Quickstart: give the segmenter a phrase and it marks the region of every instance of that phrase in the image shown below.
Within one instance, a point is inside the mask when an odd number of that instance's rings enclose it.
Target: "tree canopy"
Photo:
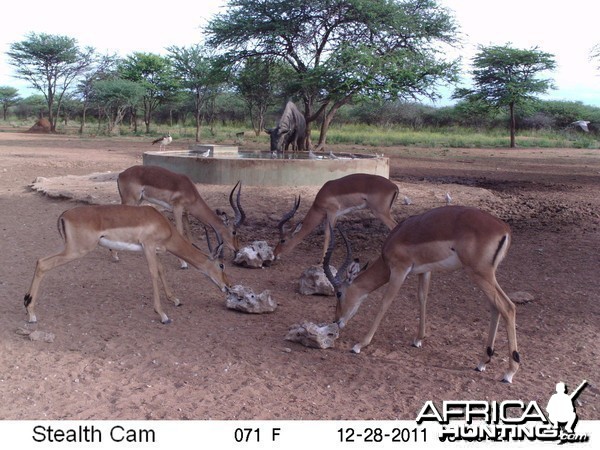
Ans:
[[[189,47],[184,47],[172,46],[168,48],[170,58],[175,78],[177,79],[182,87],[193,95],[194,101],[194,112],[196,127],[196,142],[200,142],[201,112],[203,105],[216,93],[218,86],[224,82],[225,76],[212,51],[205,47],[197,44]]]
[[[150,133],[150,126],[153,113],[160,104],[168,100],[174,93],[178,87],[172,72],[170,62],[164,57],[151,53],[135,52],[122,61],[118,70],[119,74],[121,78],[141,84],[145,90],[142,101],[144,112],[144,121],[146,128],[146,133]]]
[[[12,87],[8,86],[0,86],[0,105],[2,106],[3,114],[3,120],[6,121],[7,119],[7,114],[8,108],[12,106],[17,104],[21,99],[18,93],[18,90]]]
[[[510,146],[515,148],[515,106],[522,105],[526,102],[535,99],[536,95],[544,93],[553,86],[550,79],[538,78],[541,73],[553,70],[556,66],[554,56],[548,53],[540,51],[537,47],[530,49],[516,49],[507,44],[502,46],[479,47],[479,51],[472,59],[473,69],[471,73],[473,78],[474,87],[470,89],[461,88],[456,90],[454,98],[464,98],[472,102],[480,102],[497,108],[508,107],[510,115]]]
[[[94,49],[90,47],[83,49],[79,48],[75,39],[66,36],[30,33],[24,41],[12,43],[8,52],[9,63],[16,68],[16,77],[28,81],[33,87],[42,92],[46,100],[48,108],[48,116],[53,132],[56,128],[55,101],[56,103],[56,112],[60,110],[61,102],[65,93],[75,79],[82,74],[93,61],[95,53]]]
[[[230,0],[227,11],[214,17],[206,27],[207,43],[224,51],[226,58],[233,64],[254,57],[272,58],[287,63],[296,75],[289,81],[304,104],[304,114],[309,124],[323,115],[319,146],[323,147],[329,124],[340,107],[359,96],[395,98],[407,98],[421,95],[435,97],[435,82],[453,80],[457,70],[456,62],[443,60],[442,46],[455,43],[456,25],[449,11],[433,0]]]

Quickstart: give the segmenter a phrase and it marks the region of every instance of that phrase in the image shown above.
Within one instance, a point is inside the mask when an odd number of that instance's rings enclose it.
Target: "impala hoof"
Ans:
[[[484,372],[486,368],[487,367],[483,364],[479,364],[474,370],[476,370],[478,372]]]
[[[161,323],[165,325],[167,325],[173,322],[172,321],[172,320],[168,318],[161,321]]]
[[[421,348],[422,346],[422,341],[418,339],[415,339],[412,344],[413,347],[417,348]]]
[[[512,374],[505,374],[502,380],[503,384],[504,383],[512,384]]]
[[[352,349],[351,352],[357,354],[359,354],[361,350],[361,348],[360,344],[356,344]]]

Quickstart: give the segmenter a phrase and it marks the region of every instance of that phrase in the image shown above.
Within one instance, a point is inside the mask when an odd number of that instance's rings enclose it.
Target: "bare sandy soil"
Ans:
[[[455,203],[482,207],[507,221],[513,227],[513,245],[497,276],[506,293],[528,292],[534,300],[517,303],[517,333],[522,364],[511,385],[499,382],[507,366],[506,330],[501,323],[496,346],[497,355],[482,374],[473,370],[484,347],[489,318],[487,299],[461,272],[434,275],[428,313],[428,335],[421,349],[410,347],[418,322],[415,278],[411,278],[385,318],[371,345],[356,356],[348,351],[365,334],[379,306],[382,292],[373,293],[330,350],[311,349],[283,340],[290,326],[303,320],[326,322],[333,319],[334,298],[299,295],[297,281],[303,269],[319,260],[323,236],[318,230],[292,253],[268,269],[251,270],[233,266],[227,253],[227,271],[232,282],[249,286],[258,292],[268,288],[280,306],[269,315],[250,315],[226,309],[224,295],[196,270],[180,270],[173,255],[163,257],[169,280],[184,303],[179,309],[162,301],[173,323],[162,326],[153,310],[150,277],[142,255],[122,252],[120,263],[112,262],[106,250],[98,249],[82,259],[50,272],[44,281],[37,309],[38,324],[27,324],[23,303],[37,260],[62,248],[55,221],[61,212],[79,203],[117,203],[116,173],[141,161],[142,151],[152,149],[149,139],[96,139],[0,132],[0,267],[0,419],[414,419],[427,400],[534,400],[545,406],[559,380],[573,388],[586,378],[591,384],[577,400],[579,419],[600,419],[599,387],[600,323],[599,266],[600,154],[599,150],[548,149],[396,149],[391,162],[391,177],[402,193],[392,212],[398,220],[442,204],[447,191]],[[304,199],[298,215],[305,213],[319,188],[245,188],[242,195],[249,221],[241,232],[244,243],[261,238],[274,245],[277,238],[276,222],[299,192]],[[388,230],[368,213],[358,213],[344,219],[355,252],[364,262],[376,255]],[[213,208],[227,208],[228,187],[198,185],[203,197]],[[54,342],[32,341],[22,333],[34,330],[55,334]],[[49,197],[30,188],[37,177],[45,177]],[[185,149],[190,142],[175,141],[171,147]],[[414,200],[412,205],[401,204],[404,194]],[[196,239],[202,241],[201,227],[194,226]]]

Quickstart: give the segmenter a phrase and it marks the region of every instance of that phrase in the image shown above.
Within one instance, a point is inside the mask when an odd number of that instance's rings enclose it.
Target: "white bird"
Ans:
[[[155,143],[160,143],[159,151],[160,150],[164,150],[164,148],[172,142],[172,138],[170,132],[165,135],[164,135],[160,138],[156,139],[152,141],[152,145],[157,144]]]
[[[448,191],[445,195],[445,201],[447,202],[445,203],[449,205],[452,201],[452,197],[450,195]]]
[[[576,127],[580,127],[584,132],[589,132],[588,123],[589,125],[590,121],[580,120],[573,122],[570,124]]]

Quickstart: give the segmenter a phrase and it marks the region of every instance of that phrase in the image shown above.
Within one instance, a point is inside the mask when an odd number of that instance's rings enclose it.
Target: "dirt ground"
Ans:
[[[283,340],[290,326],[303,320],[326,322],[333,319],[334,298],[299,295],[297,281],[302,270],[319,260],[323,236],[319,230],[271,268],[253,270],[232,266],[230,253],[226,254],[227,273],[234,284],[245,284],[258,292],[269,289],[279,305],[274,314],[252,315],[227,310],[224,295],[196,270],[180,270],[174,256],[163,256],[168,278],[184,305],[176,308],[162,299],[172,324],[162,326],[152,308],[152,289],[146,263],[140,254],[122,253],[120,263],[113,263],[104,248],[47,274],[37,308],[38,324],[27,324],[23,303],[37,259],[62,248],[55,221],[61,212],[78,204],[73,198],[89,203],[118,202],[115,180],[118,172],[141,161],[142,152],[151,149],[150,139],[117,138],[107,139],[0,132],[0,395],[1,419],[414,419],[427,400],[534,400],[545,406],[559,380],[574,388],[585,378],[591,383],[577,400],[579,419],[600,419],[600,299],[598,278],[600,263],[600,151],[568,149],[394,149],[390,178],[399,185],[401,195],[392,212],[399,219],[443,204],[446,191],[455,202],[487,209],[507,221],[513,229],[513,244],[497,275],[506,293],[530,293],[534,299],[517,303],[517,334],[522,364],[511,385],[499,381],[507,367],[506,327],[500,324],[495,357],[482,374],[474,370],[484,346],[490,314],[486,298],[461,272],[434,275],[428,309],[428,335],[421,349],[411,347],[418,323],[415,277],[409,279],[369,346],[358,355],[348,351],[365,334],[379,306],[382,292],[373,293],[330,350],[316,350]],[[298,215],[305,213],[319,188],[243,188],[243,201],[249,220],[241,232],[243,243],[262,238],[274,245],[278,235],[274,225],[298,192],[304,199]],[[355,253],[365,262],[376,255],[388,230],[368,213],[355,213],[344,220]],[[203,197],[213,208],[227,208],[228,187],[198,185]],[[36,330],[54,334],[54,342],[33,341],[22,333]],[[47,195],[31,189],[35,180],[46,186]],[[186,149],[190,143],[178,139],[169,149]],[[411,197],[412,205],[403,205],[403,196]],[[195,236],[202,242],[200,228],[195,225]]]

